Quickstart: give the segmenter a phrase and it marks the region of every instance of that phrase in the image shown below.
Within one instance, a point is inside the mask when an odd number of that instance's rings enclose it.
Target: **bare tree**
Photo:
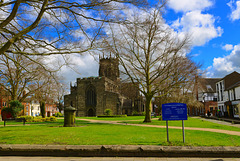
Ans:
[[[187,36],[181,38],[166,25],[162,17],[161,12],[165,4],[164,1],[159,8],[153,9],[148,12],[141,15],[135,15],[132,23],[117,26],[114,24],[110,26],[111,31],[111,38],[103,41],[108,43],[109,48],[107,50],[113,53],[115,53],[123,69],[122,74],[126,75],[131,82],[138,87],[138,88],[145,97],[146,101],[145,103],[146,113],[144,122],[151,122],[151,102],[153,97],[156,96],[160,97],[164,96],[178,88],[179,88],[195,74],[197,69],[196,65],[186,55],[190,46],[189,39]],[[117,28],[118,32],[115,32]]]
[[[41,90],[45,88],[51,84],[55,78],[53,74],[48,72],[41,66],[25,58],[24,56],[20,55],[12,54],[7,56],[7,57],[4,55],[0,55],[0,86],[4,89],[10,94],[11,98],[11,100],[18,100],[22,102],[29,96],[31,96],[41,89]],[[38,62],[42,62],[42,59],[37,59],[33,60]]]
[[[64,95],[65,95],[67,90],[67,86],[63,83],[59,83],[57,87],[56,94],[55,92],[56,98],[56,99],[55,103],[60,112],[63,110],[64,106]]]
[[[33,61],[32,56],[41,55],[63,54],[76,53],[82,53],[91,50],[94,46],[94,42],[100,34],[101,35],[103,23],[107,22],[120,21],[124,20],[124,15],[120,14],[122,9],[127,6],[122,4],[130,4],[128,3],[139,5],[144,3],[144,0],[96,0],[76,1],[64,0],[66,1],[56,0],[44,0],[40,1],[24,0],[0,0],[0,55],[3,55],[8,58],[11,58],[10,54],[20,54]]]

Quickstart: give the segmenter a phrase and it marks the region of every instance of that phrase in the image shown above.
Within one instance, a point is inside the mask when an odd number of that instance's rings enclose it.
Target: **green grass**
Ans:
[[[112,117],[106,118],[108,117],[104,118],[106,117],[99,117],[101,118],[95,117],[77,117],[75,118],[81,119],[85,119],[100,120],[104,120],[115,121],[130,120],[144,120],[144,116],[128,116],[126,117]]]
[[[236,127],[235,127],[224,125],[219,124],[207,121],[200,118],[194,118],[188,117],[188,120],[184,120],[184,126],[187,127],[207,128],[218,129],[234,131],[240,131],[240,128]],[[166,121],[152,120],[152,122],[150,123],[143,123],[143,121],[123,121],[124,123],[141,124],[155,125],[159,125],[166,126]],[[182,121],[168,121],[168,125],[171,126],[175,126],[182,127]],[[121,122],[120,119],[119,121]]]
[[[182,131],[177,129],[169,129],[170,143],[166,143],[166,129],[147,127],[128,126],[122,125],[102,124],[90,123],[86,121],[76,120],[77,127],[63,127],[63,120],[59,119],[56,123],[33,124],[24,126],[12,126],[0,127],[0,144],[48,144],[59,145],[63,144],[68,145],[164,145],[207,146],[240,146],[240,137],[238,136],[210,132],[187,130],[185,130],[186,142],[184,145],[182,142]]]

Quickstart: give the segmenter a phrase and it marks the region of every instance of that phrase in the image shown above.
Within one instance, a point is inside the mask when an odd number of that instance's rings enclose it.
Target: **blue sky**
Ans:
[[[205,71],[207,77],[222,77],[231,72],[236,71],[240,72],[240,67],[239,69],[240,61],[240,16],[240,0],[169,0],[168,6],[166,12],[164,16],[166,23],[173,27],[177,32],[187,32],[191,33],[193,41],[193,46],[190,54],[192,55],[194,61],[198,62],[202,64],[202,70]]]
[[[169,0],[165,13],[163,16],[167,23],[175,32],[182,33],[187,33],[191,35],[192,47],[190,54],[195,62],[202,64],[201,70],[205,72],[204,77],[211,77],[220,78],[234,71],[240,72],[240,0]],[[76,81],[76,78],[94,76],[98,76],[98,62],[91,55],[87,54],[80,57],[77,55],[71,55],[72,64],[76,64],[75,69],[78,73],[66,68],[62,68],[62,72],[67,82],[72,81],[72,82]],[[157,0],[149,0],[153,3]]]

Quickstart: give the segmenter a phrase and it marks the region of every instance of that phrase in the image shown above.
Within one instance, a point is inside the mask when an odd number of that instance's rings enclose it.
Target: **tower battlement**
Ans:
[[[99,77],[103,77],[104,76],[114,81],[118,79],[119,77],[119,62],[117,58],[113,58],[110,56],[111,57],[103,58],[105,57],[101,58],[100,57],[99,64]]]

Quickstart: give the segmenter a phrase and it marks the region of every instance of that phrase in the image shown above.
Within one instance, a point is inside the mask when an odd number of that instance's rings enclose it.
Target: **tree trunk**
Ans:
[[[151,103],[152,97],[146,97],[145,107],[146,107],[145,115],[145,119],[144,122],[147,123],[149,122],[150,124],[151,120]]]
[[[41,114],[42,118],[45,118],[46,114],[45,107],[45,102],[44,101],[40,101],[40,106]]]

